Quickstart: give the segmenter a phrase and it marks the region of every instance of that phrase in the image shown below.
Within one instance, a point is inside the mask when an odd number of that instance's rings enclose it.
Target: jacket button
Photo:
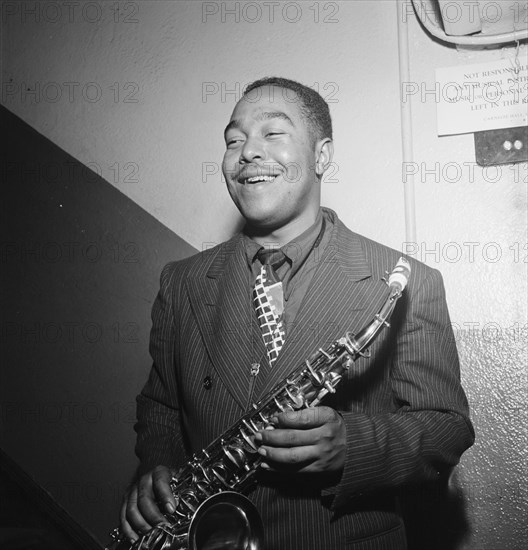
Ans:
[[[203,381],[203,387],[207,390],[211,389],[212,385],[212,380],[210,376],[206,376]]]

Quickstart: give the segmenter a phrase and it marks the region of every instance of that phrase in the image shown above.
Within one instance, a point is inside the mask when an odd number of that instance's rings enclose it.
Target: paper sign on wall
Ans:
[[[435,94],[437,102],[437,117],[438,135],[458,134],[522,126],[528,124],[528,65],[526,60],[517,65],[510,58],[485,63],[436,69],[436,85]]]

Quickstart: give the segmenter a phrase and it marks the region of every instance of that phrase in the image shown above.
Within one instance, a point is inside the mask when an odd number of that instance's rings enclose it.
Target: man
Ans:
[[[141,461],[140,474],[127,495],[121,513],[123,532],[132,539],[164,520],[162,512],[173,512],[176,502],[169,488],[170,470],[178,468],[240,418],[250,407],[317,349],[371,322],[388,294],[382,276],[395,265],[401,254],[349,231],[332,211],[320,207],[321,180],[333,157],[332,128],[328,106],[316,92],[292,80],[269,78],[252,83],[236,106],[225,130],[226,151],[222,165],[230,196],[247,222],[243,233],[221,245],[183,261],[167,265],[161,277],[161,289],[153,309],[151,348],[154,363],[148,382],[138,398],[137,453]],[[276,416],[273,430],[263,430],[254,436],[264,461],[257,475],[257,486],[249,495],[263,518],[267,550],[405,549],[405,533],[395,494],[402,486],[433,481],[455,464],[474,437],[464,393],[460,385],[458,360],[439,273],[412,259],[412,275],[388,328],[373,342],[371,359],[360,359],[334,394],[317,408]],[[265,262],[261,248],[284,253],[271,272],[280,280],[282,289],[275,305],[285,338],[274,355],[265,344],[254,307],[253,288]]]

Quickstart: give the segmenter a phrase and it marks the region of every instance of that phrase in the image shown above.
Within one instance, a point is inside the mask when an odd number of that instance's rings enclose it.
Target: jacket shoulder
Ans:
[[[438,270],[427,265],[406,254],[353,231],[348,228],[340,221],[341,238],[360,247],[364,255],[365,260],[370,267],[374,277],[384,277],[387,271],[391,271],[401,257],[405,258],[411,265],[411,279],[414,287],[421,284],[424,280],[429,278],[442,280],[442,276]]]
[[[163,267],[161,279],[167,278],[179,280],[183,280],[189,276],[198,277],[205,276],[214,265],[225,262],[226,258],[235,251],[240,240],[241,236],[237,234],[229,240],[207,248],[195,254],[184,259],[170,262]]]

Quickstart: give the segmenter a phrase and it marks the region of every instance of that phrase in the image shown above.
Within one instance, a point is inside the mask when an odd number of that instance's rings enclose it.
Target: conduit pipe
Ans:
[[[407,23],[403,21],[403,16],[404,0],[399,0],[395,3],[397,11],[398,33],[399,75],[399,84],[401,127],[402,155],[402,167],[401,171],[404,196],[405,226],[405,235],[407,243],[416,243],[416,237],[415,190],[414,183],[414,175],[403,168],[413,161],[412,123],[411,110],[411,103],[409,98],[403,102],[403,83],[410,82],[410,69],[409,54],[408,31]],[[402,177],[405,172],[405,178]],[[414,250],[415,246],[410,248]]]
[[[429,16],[428,10],[424,0],[411,0],[418,18],[419,18],[424,26],[431,35],[445,42],[463,46],[478,46],[499,45],[528,39],[528,28],[524,28],[517,30],[513,30],[510,32],[495,34],[479,34],[471,36],[448,36]]]

